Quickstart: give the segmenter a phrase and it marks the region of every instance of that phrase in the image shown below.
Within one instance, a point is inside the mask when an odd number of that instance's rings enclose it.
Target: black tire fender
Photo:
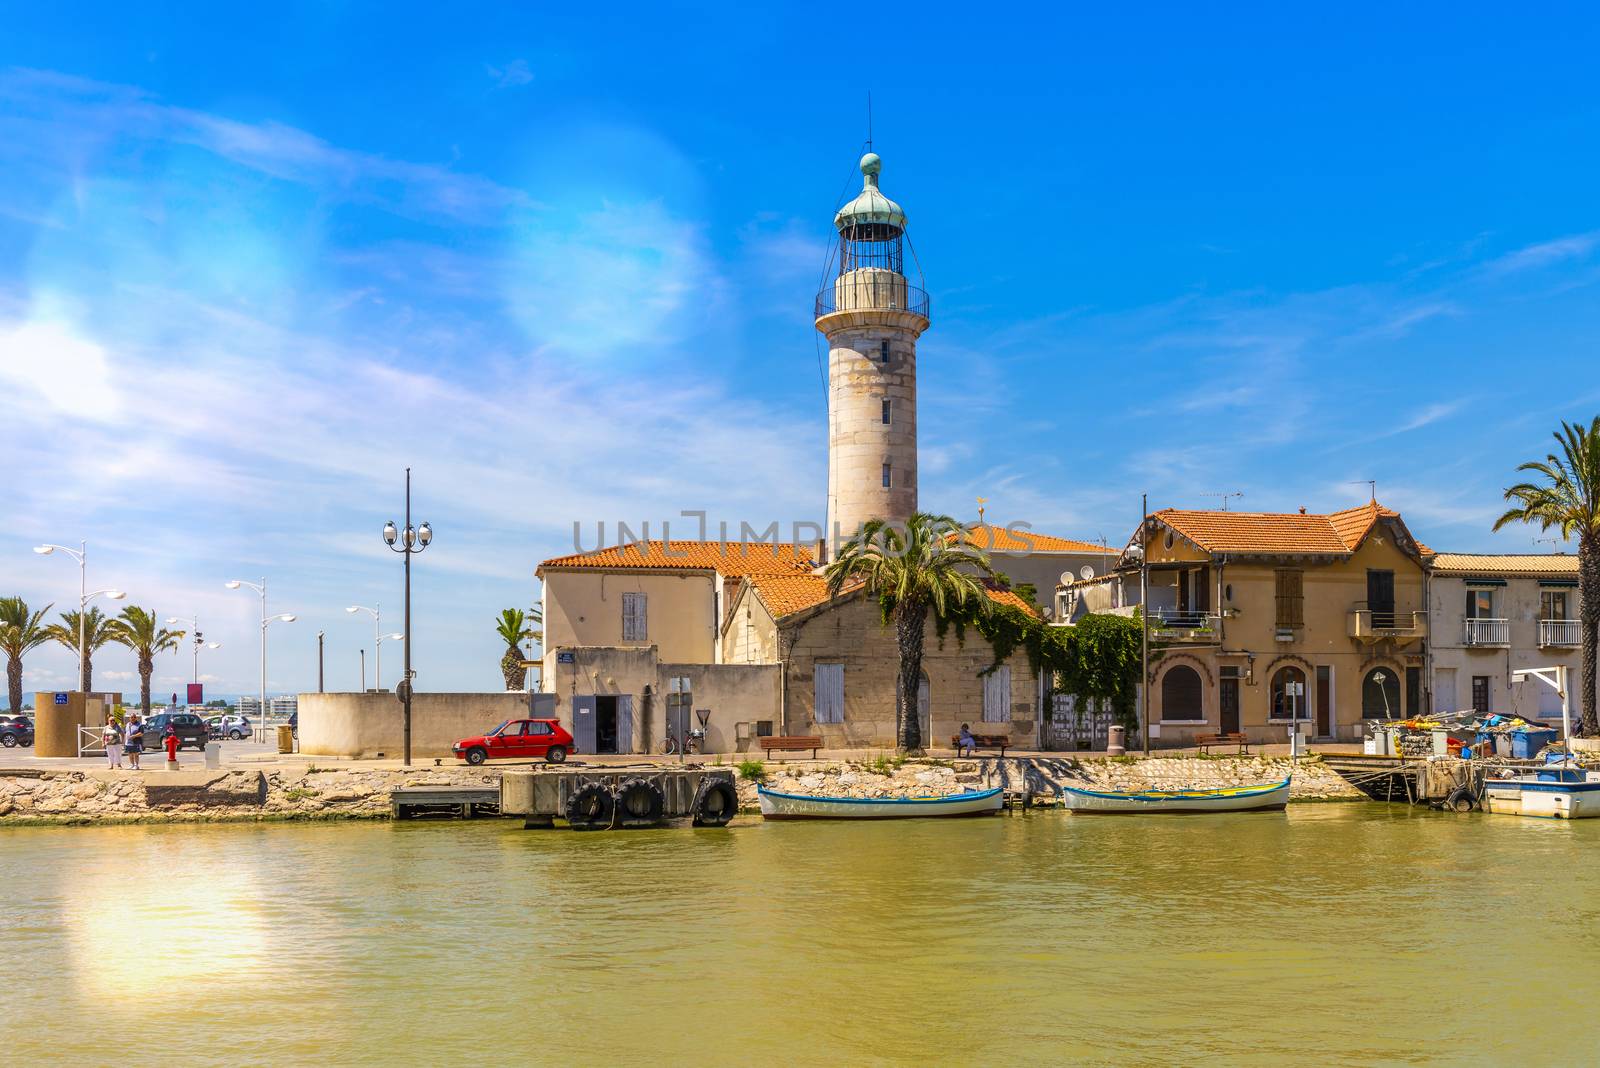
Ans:
[[[626,828],[640,828],[656,826],[662,821],[665,802],[664,794],[659,786],[647,779],[636,777],[624,781],[618,789],[616,796],[618,824]]]
[[[1468,812],[1479,807],[1478,801],[1470,787],[1466,786],[1459,786],[1446,797],[1445,807],[1452,811],[1460,813]]]
[[[739,803],[736,789],[729,780],[722,778],[708,779],[702,781],[692,805],[692,821],[694,826],[722,827],[729,823],[737,812]]]
[[[616,810],[616,799],[607,787],[598,783],[588,783],[579,787],[569,798],[565,807],[565,815],[572,829],[580,831],[605,830],[611,828]]]

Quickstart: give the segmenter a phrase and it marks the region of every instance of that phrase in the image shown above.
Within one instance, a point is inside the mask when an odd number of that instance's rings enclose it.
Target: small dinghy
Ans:
[[[1149,790],[1126,792],[1094,791],[1062,786],[1064,807],[1071,811],[1086,813],[1187,813],[1226,812],[1283,809],[1288,801],[1291,778],[1285,778],[1281,783],[1210,789],[1175,790]]]
[[[758,790],[761,811],[765,819],[887,819],[966,816],[984,815],[1000,811],[1004,805],[1001,788],[936,797],[896,798],[860,798],[789,794],[762,788]]]

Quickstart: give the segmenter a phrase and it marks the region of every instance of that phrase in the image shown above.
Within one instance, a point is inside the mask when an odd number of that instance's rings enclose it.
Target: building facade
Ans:
[[[1559,692],[1535,678],[1514,679],[1513,673],[1526,668],[1568,667],[1574,715],[1579,713],[1576,690],[1581,668],[1580,612],[1577,556],[1562,554],[1440,554],[1433,560],[1429,608],[1434,624],[1430,643],[1433,708],[1441,712],[1466,710],[1538,718],[1558,723],[1562,710]]]
[[[1147,680],[1151,740],[1159,746],[1185,746],[1201,734],[1242,733],[1255,742],[1284,742],[1292,725],[1314,740],[1353,741],[1362,737],[1365,721],[1420,713],[1426,709],[1425,673],[1427,550],[1416,542],[1398,514],[1375,503],[1329,514],[1165,510],[1154,514],[1130,545],[1123,582],[1137,582],[1140,553],[1147,562],[1151,657]]]

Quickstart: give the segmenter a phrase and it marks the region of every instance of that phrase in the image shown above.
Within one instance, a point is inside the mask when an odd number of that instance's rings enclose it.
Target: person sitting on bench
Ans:
[[[965,755],[975,755],[977,743],[970,731],[969,723],[961,723],[957,751],[958,757]]]

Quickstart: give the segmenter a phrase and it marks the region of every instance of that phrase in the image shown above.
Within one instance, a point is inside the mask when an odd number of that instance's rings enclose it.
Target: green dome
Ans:
[[[878,188],[878,178],[882,165],[880,157],[876,153],[869,152],[861,158],[860,167],[864,177],[862,192],[853,200],[844,206],[835,216],[835,227],[841,231],[852,226],[866,224],[886,224],[903,231],[908,223],[905,214],[899,205],[882,194]]]

